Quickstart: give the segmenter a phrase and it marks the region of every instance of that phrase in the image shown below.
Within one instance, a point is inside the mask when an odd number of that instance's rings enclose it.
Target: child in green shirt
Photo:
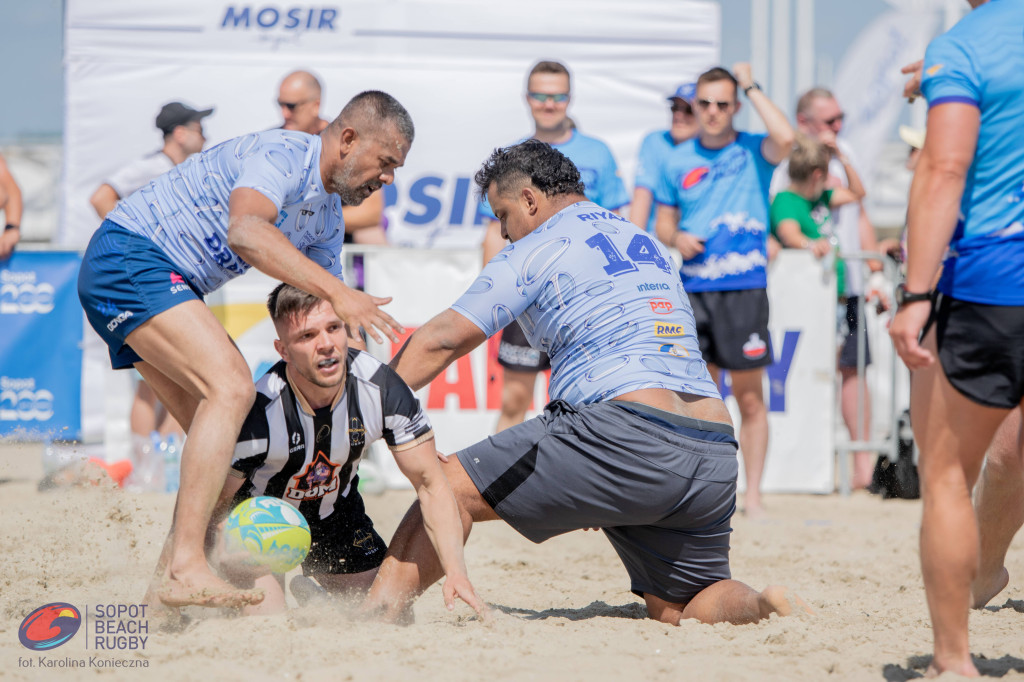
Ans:
[[[798,135],[789,162],[790,187],[774,196],[770,210],[771,234],[786,248],[802,248],[811,250],[819,259],[833,253],[838,241],[830,209],[863,199],[866,194],[859,177],[844,155],[837,155],[847,174],[849,187],[826,188],[831,151],[821,143],[803,135]],[[845,265],[841,259],[836,259],[835,266],[840,297],[843,293]]]

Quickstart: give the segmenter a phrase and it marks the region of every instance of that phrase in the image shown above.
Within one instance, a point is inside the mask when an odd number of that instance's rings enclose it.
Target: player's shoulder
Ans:
[[[287,384],[286,371],[286,363],[282,360],[274,365],[263,374],[255,383],[256,391],[271,400],[277,399],[281,394]]]
[[[574,148],[580,151],[586,151],[587,153],[612,155],[610,147],[603,141],[599,138],[582,133],[578,130],[573,130],[573,136],[569,142],[565,143],[565,146],[570,149]]]
[[[272,166],[287,165],[297,162],[302,163],[311,152],[317,153],[321,149],[320,137],[301,132],[278,129],[272,129],[246,134],[226,141],[208,150],[203,154],[230,154],[239,160],[249,159]]]
[[[373,386],[381,390],[385,390],[398,384],[406,385],[400,376],[388,365],[365,351],[349,348],[347,357],[348,373],[355,381]]]
[[[668,149],[673,146],[669,130],[657,130],[649,133],[643,138],[641,145],[642,150]]]

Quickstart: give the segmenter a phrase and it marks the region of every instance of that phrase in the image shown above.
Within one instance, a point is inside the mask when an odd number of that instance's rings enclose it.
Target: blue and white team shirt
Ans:
[[[625,219],[591,202],[580,202],[563,209],[531,233],[506,247],[486,265],[477,279],[452,306],[490,337],[516,319],[533,347],[549,353],[552,367],[550,397],[574,404],[596,403],[641,388],[662,388],[707,397],[720,397],[700,353],[692,308],[665,247]]]
[[[620,175],[617,164],[611,151],[605,143],[593,137],[586,136],[573,129],[571,138],[564,143],[550,145],[571,160],[579,171],[585,188],[585,196],[591,201],[612,210],[616,210],[628,204],[630,199]],[[482,199],[479,208],[479,213],[491,220],[497,220],[486,199]],[[531,138],[524,138],[518,141],[522,142]]]
[[[644,188],[655,194],[663,165],[676,145],[669,130],[651,132],[643,139],[638,155],[638,166],[634,186]],[[657,207],[652,203],[651,211],[646,229],[648,233],[655,234]]]
[[[340,254],[345,233],[339,196],[326,192],[320,178],[321,141],[319,137],[295,131],[269,130],[232,139],[193,156],[120,201],[107,218],[129,230],[147,237],[156,243],[198,292],[207,294],[250,268],[228,245],[229,197],[234,188],[252,188],[270,199],[278,210],[276,225],[298,250],[341,280],[343,263]]]
[[[975,155],[966,179],[959,216],[938,286],[940,292],[960,300],[993,305],[1024,305],[1024,129],[1024,3],[1008,0],[993,0],[970,12],[948,32],[934,40],[927,49],[921,88],[931,108],[950,102],[974,105],[980,110],[980,127]]]
[[[762,144],[767,136],[739,132],[734,142],[720,149],[707,149],[696,137],[675,147],[664,165],[655,193],[655,200],[661,204],[678,207],[681,213],[680,229],[706,241],[704,253],[682,263],[680,274],[688,292],[746,290],[766,287],[767,235],[770,184],[775,165],[763,157]]]

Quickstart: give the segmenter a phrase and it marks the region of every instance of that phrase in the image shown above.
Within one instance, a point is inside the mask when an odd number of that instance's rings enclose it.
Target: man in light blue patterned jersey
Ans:
[[[656,228],[659,239],[680,252],[683,259],[680,274],[692,301],[702,353],[716,381],[720,380],[718,368],[730,370],[731,386],[741,414],[740,441],[746,475],[745,512],[754,516],[761,512],[760,484],[768,443],[768,418],[763,393],[764,367],[774,362],[768,331],[769,312],[766,286],[768,203],[770,181],[775,165],[788,156],[795,134],[785,116],[768,98],[753,79],[749,63],[735,64],[734,74],[716,66],[698,77],[695,103],[700,129],[698,136],[674,148],[664,164],[654,199],[658,202]],[[766,126],[767,134],[750,134],[734,129],[733,120],[740,107],[738,96],[741,88]]]
[[[651,132],[643,139],[638,155],[638,164],[630,210],[630,220],[651,234],[655,234],[656,214],[654,207],[654,194],[660,178],[662,165],[675,147],[692,138],[699,132],[699,125],[693,107],[696,91],[696,83],[684,83],[678,87],[672,95],[667,98],[670,104],[671,118],[671,125],[670,129]]]
[[[759,593],[730,577],[728,554],[737,474],[736,444],[728,413],[700,355],[691,308],[665,247],[628,221],[586,199],[580,175],[569,159],[546,143],[533,140],[495,151],[475,179],[490,200],[509,246],[496,256],[454,305],[416,331],[390,364],[415,390],[424,386],[454,361],[518,318],[533,347],[545,350],[552,357],[551,402],[542,414],[463,450],[443,466],[462,509],[466,536],[474,521],[501,519],[536,543],[573,530],[601,527],[626,567],[632,591],[645,600],[651,618],[676,625],[684,617],[710,622],[752,623],[773,613],[787,614],[800,603],[780,586]],[[414,597],[442,575],[416,505],[400,524],[363,609],[394,620]]]
[[[601,206],[617,211],[629,203],[629,199],[611,151],[604,142],[579,132],[568,116],[568,108],[571,98],[571,77],[567,68],[557,61],[540,61],[532,67],[527,80],[526,101],[535,124],[533,138],[550,144],[569,158],[579,168],[587,198]],[[518,325],[511,325],[503,331],[498,348],[498,362],[503,372],[502,406],[496,430],[501,431],[523,420],[533,397],[537,374],[551,367],[547,354],[532,347]],[[500,226],[485,198],[481,203],[480,210],[491,221],[483,242],[483,260],[485,264],[506,245],[501,235]]]
[[[1024,267],[1024,128],[1024,4],[1010,0],[971,1],[976,9],[928,46],[920,87],[929,104],[926,138],[910,192],[906,282],[897,291],[898,310],[890,330],[896,349],[913,374],[911,411],[922,483],[921,564],[934,635],[934,653],[928,674],[979,675],[969,652],[968,605],[982,606],[1006,585],[1009,577],[1001,562],[1024,513],[1020,498],[1021,453],[1014,428],[997,445],[999,466],[987,472],[976,516],[970,495],[997,427],[1024,406]],[[940,264],[942,269],[935,292],[931,291]]]
[[[234,450],[234,442],[255,395],[247,364],[201,297],[252,267],[326,300],[355,336],[360,327],[380,342],[380,331],[395,340],[398,324],[378,307],[390,301],[350,289],[342,281],[341,247],[344,231],[340,204],[357,204],[394,177],[395,169],[403,164],[415,132],[407,111],[390,95],[370,90],[352,98],[335,121],[318,136],[276,129],[235,138],[194,156],[119,202],[92,238],[83,260],[77,289],[89,321],[109,347],[114,369],[135,366],[189,435],[182,454],[181,484],[174,516],[174,536],[169,578],[158,596],[167,605],[231,606],[258,602],[263,594],[233,588],[210,572],[203,548],[205,528]]]

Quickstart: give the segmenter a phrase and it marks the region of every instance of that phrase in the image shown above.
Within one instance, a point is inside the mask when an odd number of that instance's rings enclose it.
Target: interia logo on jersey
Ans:
[[[54,308],[55,287],[47,282],[37,282],[38,277],[36,271],[16,271],[2,270],[0,274],[0,314],[46,314],[51,312]]]
[[[29,377],[24,378],[0,376],[0,421],[49,421],[54,415],[54,396],[51,391],[43,389],[37,390],[35,378]]]

